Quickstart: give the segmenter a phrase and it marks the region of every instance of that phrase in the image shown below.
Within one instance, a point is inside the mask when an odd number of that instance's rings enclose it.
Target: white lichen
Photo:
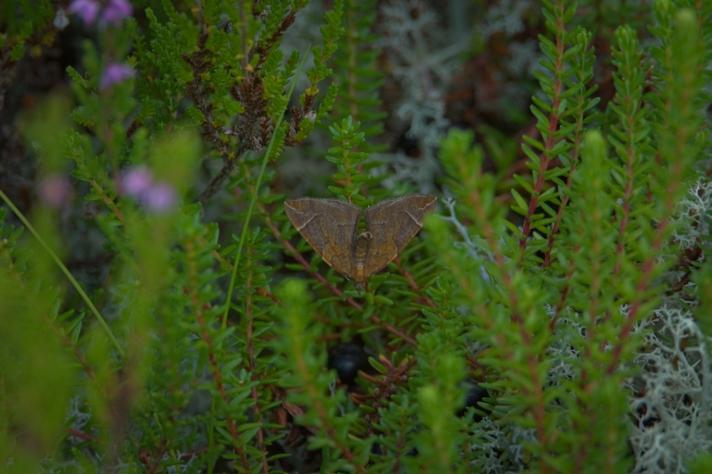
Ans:
[[[635,459],[634,473],[685,473],[687,463],[697,455],[712,448],[712,397],[710,393],[710,370],[706,338],[689,311],[663,304],[638,330],[645,333],[645,343],[634,360],[642,372],[630,383],[633,390],[630,405],[634,421],[630,440]]]

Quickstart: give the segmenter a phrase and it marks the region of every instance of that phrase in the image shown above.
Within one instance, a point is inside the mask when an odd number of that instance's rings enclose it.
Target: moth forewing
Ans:
[[[285,201],[285,211],[290,221],[303,237],[322,258],[328,264],[338,272],[352,278],[354,275],[350,250],[360,212],[359,208],[348,203],[332,199],[301,198]]]
[[[367,225],[373,236],[371,247],[373,251],[369,252],[366,265],[368,275],[378,272],[397,257],[407,244],[422,229],[422,221],[425,214],[434,208],[436,201],[436,196],[420,195],[411,195],[382,202],[366,209],[365,214]]]

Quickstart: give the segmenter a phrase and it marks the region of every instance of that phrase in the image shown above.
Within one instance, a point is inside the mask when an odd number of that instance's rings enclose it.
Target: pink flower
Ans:
[[[42,179],[39,184],[38,194],[41,200],[47,205],[53,208],[59,208],[68,203],[72,195],[72,188],[70,182],[65,176],[59,175],[49,175]]]
[[[135,76],[135,71],[130,65],[119,63],[110,63],[104,70],[100,82],[100,89],[104,90],[118,83],[125,81],[125,80]]]
[[[173,187],[169,184],[162,182],[156,182],[150,170],[144,166],[134,166],[123,173],[119,181],[119,189],[122,194],[129,196],[137,200],[149,211],[156,213],[165,213],[175,208],[177,201],[177,196]]]
[[[151,172],[146,166],[135,166],[123,173],[119,183],[119,188],[120,192],[127,195],[138,199],[144,193],[153,185],[153,177]]]
[[[163,183],[157,183],[146,190],[141,197],[141,201],[148,210],[158,213],[163,213],[171,210],[175,207],[177,199],[175,191],[169,184]]]
[[[92,25],[96,20],[99,10],[100,4],[95,0],[72,0],[68,11],[79,16],[85,24]]]
[[[127,0],[109,0],[101,15],[101,22],[117,25],[127,17],[131,16],[132,12],[132,4]]]

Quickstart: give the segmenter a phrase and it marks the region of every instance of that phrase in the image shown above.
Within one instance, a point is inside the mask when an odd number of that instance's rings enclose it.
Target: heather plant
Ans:
[[[461,2],[391,1],[68,0],[3,2],[0,6],[0,383],[0,472],[31,472],[306,472],[568,472],[703,473],[712,471],[711,253],[712,195],[709,115],[712,55],[712,4],[700,0],[654,0],[647,9],[624,1]],[[362,207],[412,192],[428,192],[439,197],[439,210],[426,217],[424,229],[383,272],[371,276],[365,286],[356,285],[328,267],[284,216],[283,200],[305,196],[336,198]]]

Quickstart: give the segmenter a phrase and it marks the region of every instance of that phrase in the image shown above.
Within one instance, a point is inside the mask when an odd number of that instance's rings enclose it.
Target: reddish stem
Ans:
[[[196,290],[197,286],[197,270],[195,264],[195,251],[193,242],[189,241],[185,243],[186,253],[186,258],[188,265],[188,273],[190,284],[188,291],[195,313],[196,320],[198,323],[200,331],[200,336],[207,348],[208,354],[208,360],[216,387],[219,395],[225,406],[229,406],[230,401],[225,390],[222,373],[217,358],[216,352],[212,343],[204,313],[205,305],[201,304],[199,297]],[[231,415],[227,414],[226,418],[228,429],[230,433],[234,449],[239,457],[245,472],[250,472],[250,465],[244,450],[241,445],[237,426]]]
[[[563,88],[562,78],[564,66],[563,59],[565,48],[564,39],[562,34],[557,34],[555,43],[556,51],[556,58],[554,66],[554,80],[551,109],[548,119],[548,126],[543,151],[536,174],[537,178],[534,184],[528,207],[527,212],[522,225],[522,236],[520,240],[520,247],[523,259],[526,248],[528,238],[532,230],[534,214],[539,205],[539,198],[544,188],[546,181],[545,175],[550,163],[553,158],[551,155],[553,149],[556,144],[556,132],[559,126],[559,115],[558,111],[561,101],[561,96]],[[557,22],[557,31],[563,31],[565,27],[561,15],[558,15]]]

